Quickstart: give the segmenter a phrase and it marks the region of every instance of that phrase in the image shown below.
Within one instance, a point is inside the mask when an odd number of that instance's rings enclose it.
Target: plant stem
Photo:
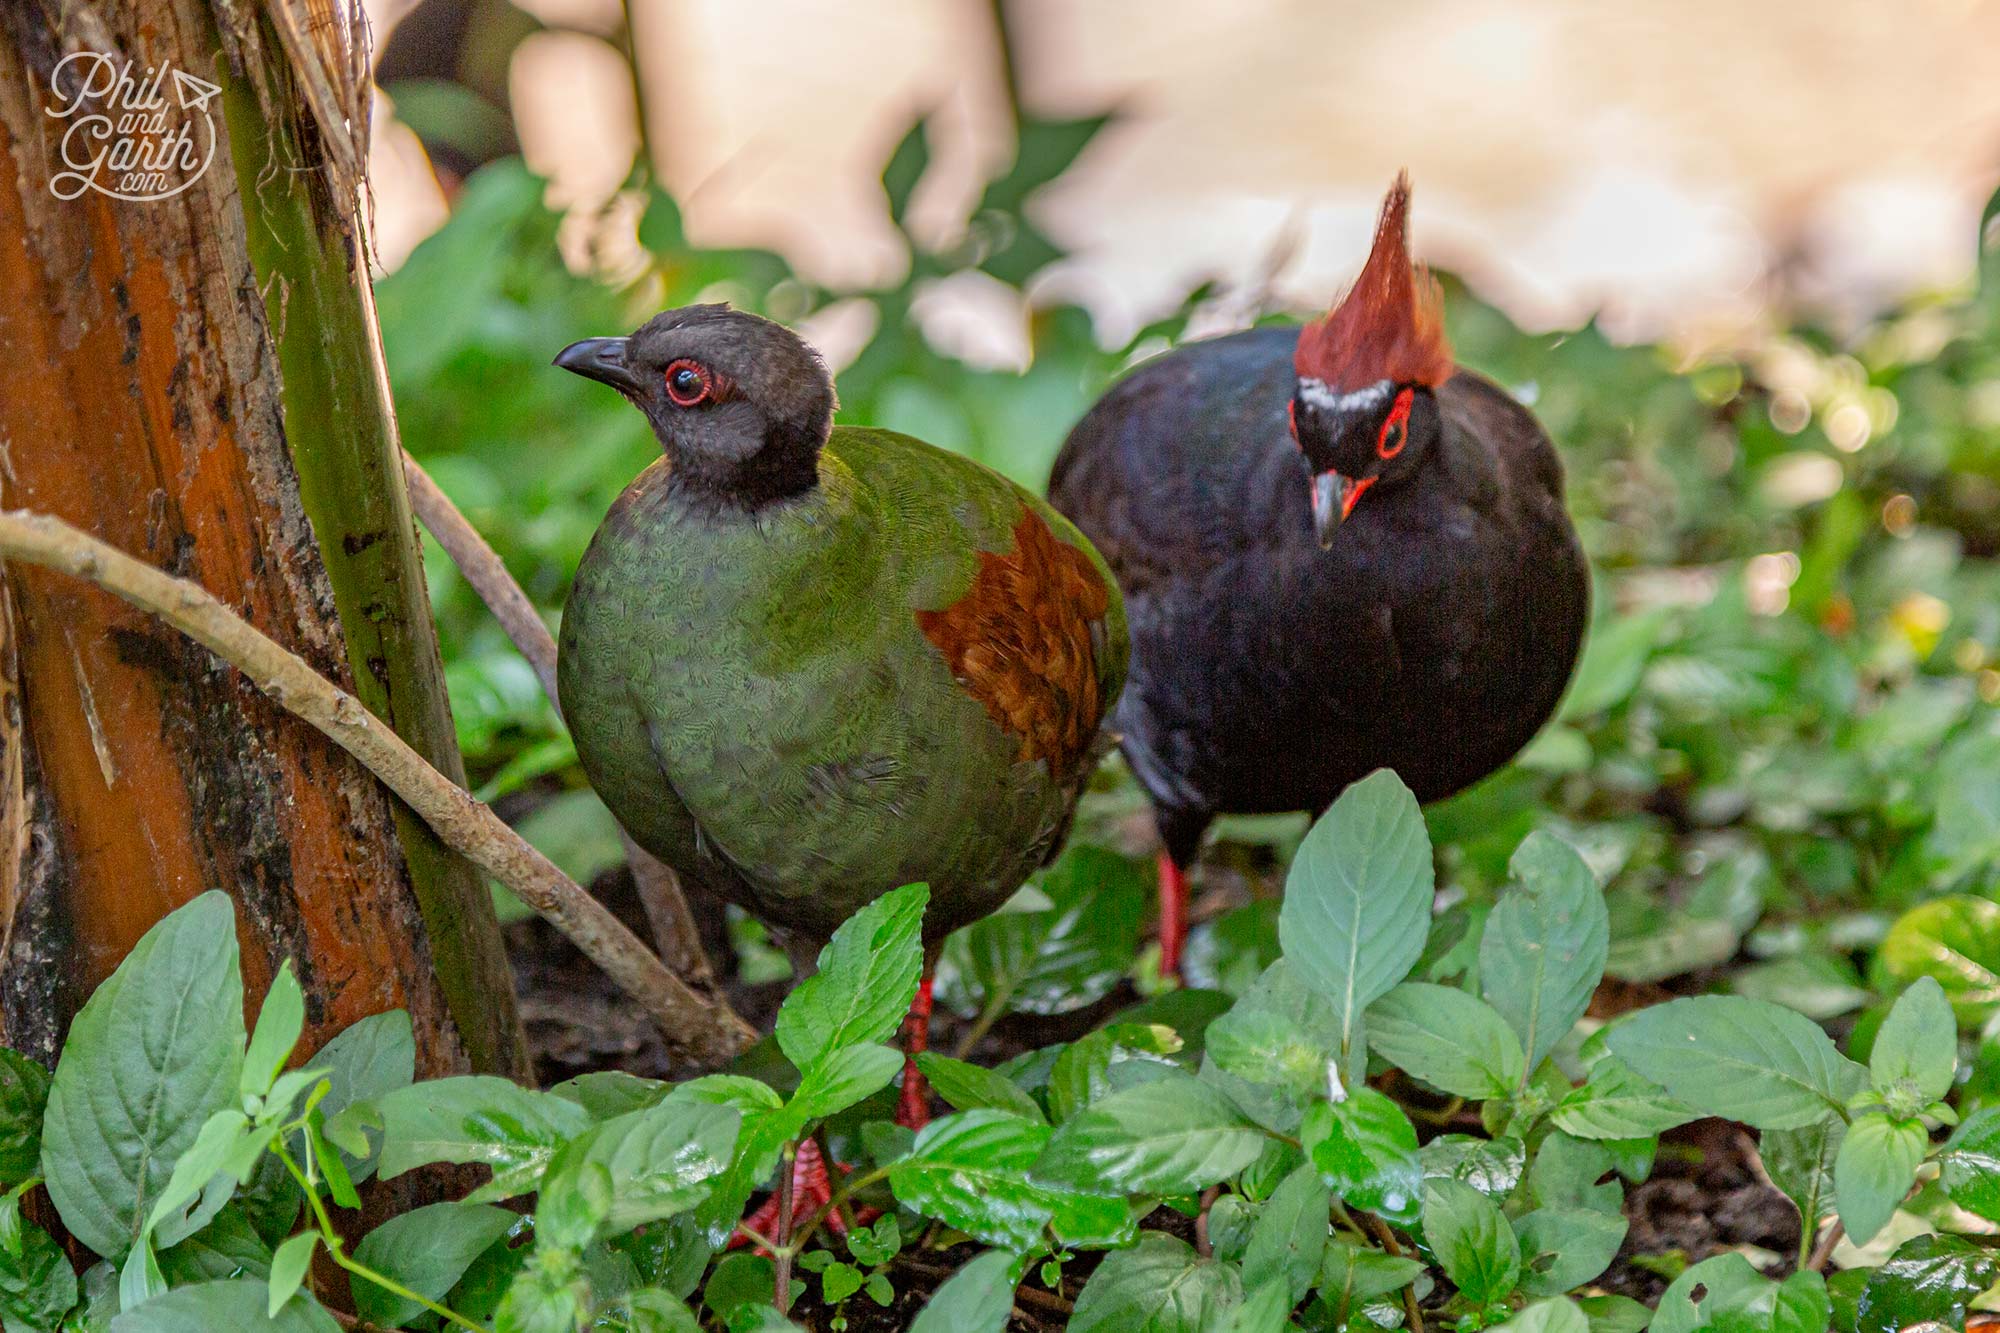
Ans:
[[[299,1185],[305,1195],[326,1249],[336,1264],[345,1270],[401,1298],[414,1302],[452,1324],[475,1333],[489,1333],[486,1329],[442,1305],[410,1289],[347,1255],[344,1250],[344,1239],[335,1228],[311,1179],[278,1139],[271,1149]]]
[[[1384,1220],[1375,1214],[1364,1212],[1361,1216],[1370,1232],[1386,1251],[1393,1257],[1402,1257],[1403,1251],[1392,1230]],[[1425,1333],[1425,1327],[1415,1293],[1414,1284],[1403,1287],[1403,1300],[1411,1333]]]
[[[777,1230],[778,1248],[773,1252],[776,1265],[774,1288],[774,1305],[780,1315],[787,1315],[791,1303],[790,1282],[792,1263],[795,1252],[792,1242],[793,1179],[797,1145],[788,1145],[780,1162],[779,1203]]]
[[[402,798],[447,845],[467,856],[556,926],[646,1010],[674,1050],[716,1066],[756,1040],[754,1031],[732,1014],[723,1014],[666,968],[613,914],[461,787],[450,781],[359,702],[246,621],[197,584],[168,575],[52,517],[19,510],[0,511],[0,557],[53,568],[85,580],[168,622],[244,674],[262,693],[327,736]]]
[[[962,1060],[968,1059],[972,1050],[1004,1014],[1013,993],[1009,990],[992,996],[969,1029],[963,1034],[954,1051],[954,1058]]]
[[[1844,1233],[1843,1225],[1837,1217],[1821,1236],[1818,1242],[1813,1248],[1805,1264],[1807,1270],[1817,1272],[1822,1271],[1828,1262]]]

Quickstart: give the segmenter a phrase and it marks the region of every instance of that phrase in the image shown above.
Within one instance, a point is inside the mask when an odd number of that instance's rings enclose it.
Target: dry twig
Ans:
[[[552,923],[647,1011],[675,1051],[712,1067],[754,1042],[755,1034],[733,1012],[709,1003],[674,975],[612,914],[477,800],[443,775],[361,704],[195,584],[166,574],[53,517],[18,510],[0,512],[0,557],[46,566],[83,579],[164,620],[239,670],[263,693],[339,745],[413,808],[446,844],[475,862]]]
[[[557,644],[531,600],[507,570],[503,561],[407,450],[402,457],[412,505],[419,520],[443,548],[534,671],[553,707],[561,714],[556,672]],[[633,842],[621,828],[620,836],[640,899],[661,954],[671,969],[692,986],[720,1002],[714,971],[674,871]]]

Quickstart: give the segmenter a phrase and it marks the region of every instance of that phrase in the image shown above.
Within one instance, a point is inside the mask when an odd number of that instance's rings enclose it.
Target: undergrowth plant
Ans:
[[[1602,889],[1581,855],[1546,832],[1519,844],[1506,887],[1470,931],[1463,904],[1438,912],[1432,848],[1414,798],[1386,771],[1354,785],[1308,833],[1293,858],[1277,923],[1281,952],[1232,1004],[1166,992],[1073,1042],[1029,1052],[997,1068],[927,1053],[922,1066],[952,1110],[913,1135],[890,1121],[901,1056],[889,1044],[918,982],[923,886],[888,893],[844,925],[778,1014],[776,1065],[671,1084],[608,1072],[537,1091],[485,1076],[414,1082],[410,1023],[400,1012],[365,1019],[302,1061],[300,988],[282,968],[248,1033],[228,900],[208,893],[157,925],[79,1013],[53,1075],[15,1054],[0,1059],[0,1314],[9,1330],[333,1330],[335,1306],[367,1328],[565,1333],[581,1330],[786,1329],[804,1299],[837,1328],[858,1301],[891,1306],[916,1272],[952,1269],[911,1321],[920,1332],[1001,1330],[1025,1278],[1065,1305],[1069,1330],[1264,1331],[1387,1327],[1676,1333],[1843,1329],[1873,1333],[1956,1319],[2000,1274],[1990,1237],[1924,1224],[1881,1262],[1821,1272],[1840,1231],[1855,1245],[1924,1212],[1913,1196],[1936,1190],[1967,1218],[2000,1220],[2000,1108],[1982,1107],[1954,1128],[1960,1025],[1944,986],[1924,977],[1895,999],[1860,1064],[1801,1013],[1742,995],[1695,995],[1592,1019],[1612,932]],[[1801,1248],[1764,1271],[1736,1252],[1687,1265],[1654,1308],[1592,1289],[1625,1241],[1624,1188],[1650,1174],[1663,1133],[1704,1115],[1756,1129],[1765,1172],[1799,1207]],[[353,1234],[360,1184],[446,1163],[480,1168],[477,1187]],[[815,1148],[830,1165],[833,1201],[772,1235],[738,1228],[748,1203]],[[80,1276],[21,1204],[39,1185],[70,1238],[100,1258]]]

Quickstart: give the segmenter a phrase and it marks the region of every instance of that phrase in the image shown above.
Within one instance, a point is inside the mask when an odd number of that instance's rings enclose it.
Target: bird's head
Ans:
[[[816,485],[818,455],[830,432],[835,400],[832,378],[820,357],[792,331],[772,321],[716,303],[669,310],[654,317],[628,337],[588,338],[565,347],[553,364],[617,389],[646,416],[672,467],[675,483],[695,488],[713,499],[751,509],[801,493]]]
[[[1392,486],[1412,475],[1439,434],[1440,420],[1434,392],[1455,370],[1443,327],[1441,291],[1430,273],[1411,264],[1406,239],[1409,186],[1407,176],[1399,174],[1385,201],[1370,254],[1355,283],[1327,315],[1301,329],[1294,360],[1297,382],[1291,406],[1291,432],[1309,467],[1312,515],[1320,545],[1329,547],[1338,527],[1370,488]]]

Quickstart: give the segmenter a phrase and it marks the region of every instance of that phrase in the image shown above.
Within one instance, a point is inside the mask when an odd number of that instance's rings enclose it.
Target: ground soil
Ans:
[[[1749,1132],[1728,1122],[1700,1121],[1664,1136],[1652,1176],[1627,1190],[1628,1235],[1618,1258],[1598,1286],[1651,1304],[1662,1293],[1675,1262],[1689,1262],[1747,1246],[1779,1256],[1769,1271],[1775,1276],[1788,1271],[1798,1243],[1798,1218],[1790,1202],[1761,1178]],[[525,1021],[543,1085],[593,1070],[618,1069],[649,1077],[680,1079],[696,1072],[677,1067],[649,1023],[606,978],[552,928],[533,918],[509,927],[507,934]],[[894,1276],[899,1298],[886,1310],[859,1296],[846,1303],[847,1333],[889,1333],[906,1328],[931,1291],[976,1251],[969,1246],[901,1257]],[[1137,997],[1116,992],[1096,1007],[1057,1019],[1011,1019],[998,1024],[980,1043],[973,1057],[988,1065],[1033,1047],[1074,1038]],[[1032,1272],[1018,1299],[1010,1333],[1045,1333],[1065,1326],[1068,1307],[1094,1265],[1094,1256],[1083,1255],[1067,1266],[1059,1293],[1046,1290]],[[743,986],[729,979],[730,1000],[748,1021],[768,1031],[787,985]],[[627,877],[615,871],[592,887],[642,937],[645,929]],[[715,907],[696,914],[717,927],[708,949],[719,967],[727,967],[733,955],[720,931],[721,911]],[[1193,1221],[1163,1207],[1145,1224],[1193,1239]],[[933,1045],[951,1051],[958,1040],[959,1019],[940,1009],[934,1024]],[[804,1298],[794,1308],[794,1318],[808,1329],[830,1328],[831,1312]]]

